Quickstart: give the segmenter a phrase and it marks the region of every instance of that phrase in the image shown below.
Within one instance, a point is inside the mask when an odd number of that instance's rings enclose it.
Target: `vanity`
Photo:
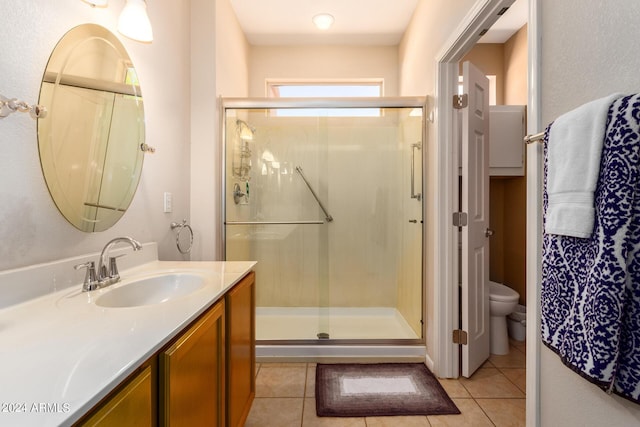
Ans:
[[[243,426],[255,394],[255,262],[158,261],[158,245],[114,235],[101,252],[0,272],[0,426],[182,426]],[[38,151],[44,180],[55,206],[68,223],[76,242],[84,243],[77,233],[107,232],[126,214],[141,180],[144,158],[156,150],[145,143],[144,101],[136,70],[124,46],[110,30],[95,24],[83,24],[69,30],[54,48],[43,74],[39,100],[47,114],[37,114]],[[181,246],[179,231],[175,240],[180,255],[167,255],[187,260],[194,236],[186,220],[177,225],[172,216],[165,216],[168,234],[177,227],[191,231],[187,247]],[[151,239],[163,240],[167,236],[158,232]],[[126,248],[112,248],[120,242],[131,244]]]
[[[0,290],[14,280],[20,281],[27,277],[48,277],[49,292],[58,285],[62,288],[0,309],[0,361],[0,377],[3,383],[0,389],[0,425],[41,426],[74,425],[115,425],[120,426],[191,425],[232,426],[243,425],[255,394],[255,286],[254,262],[189,262],[157,261],[156,244],[146,244],[140,253],[126,253],[119,283],[86,293],[78,282],[82,275],[79,271],[64,279],[59,272],[73,271],[72,266],[96,256],[82,257],[0,273]],[[41,279],[32,286],[43,286]]]

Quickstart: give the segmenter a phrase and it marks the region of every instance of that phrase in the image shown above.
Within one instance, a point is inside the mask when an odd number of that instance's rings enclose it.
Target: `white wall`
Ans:
[[[435,89],[436,57],[448,39],[468,12],[476,0],[461,0],[454,2],[446,0],[436,0],[434,1],[420,1],[399,47],[399,84],[401,96],[415,96],[434,95]],[[435,125],[427,124],[427,140],[422,151],[427,155],[425,175],[426,184],[424,198],[424,202],[427,207],[425,218],[426,243],[425,247],[426,261],[425,270],[426,292],[426,337],[427,351],[431,359],[434,359],[436,346],[434,331],[434,289],[438,284],[435,275],[435,263],[439,253],[435,245],[435,211],[439,209],[436,194],[438,184],[435,130]]]
[[[436,0],[434,1],[420,1],[399,47],[399,83],[401,96],[421,96],[434,93],[436,65],[435,58],[451,35],[477,0],[460,0],[453,2],[445,0]]]
[[[229,0],[216,0],[216,85],[217,91],[215,96],[230,97],[246,97],[248,93],[249,59],[250,47],[242,30]]]
[[[282,79],[305,79],[384,78],[384,96],[398,96],[398,49],[394,46],[314,46],[252,46],[250,60],[250,74],[249,97],[265,97],[265,79],[269,78]]]
[[[550,123],[558,116],[584,103],[617,91],[631,93],[637,92],[640,88],[640,56],[638,46],[640,35],[640,2],[625,0],[593,0],[586,2],[582,0],[542,0],[542,36],[541,103],[543,124]],[[628,426],[640,424],[640,406],[615,396],[609,396],[565,367],[554,353],[543,347],[540,367],[541,426]]]
[[[191,208],[191,221],[195,234],[194,246],[191,256],[191,260],[221,260],[221,180],[222,146],[220,135],[218,97],[246,97],[248,93],[248,56],[249,46],[238,22],[229,0],[191,0],[191,7]]]
[[[140,186],[131,206],[121,221],[108,231],[90,234],[78,231],[60,215],[50,197],[40,169],[37,144],[36,122],[26,114],[15,114],[0,120],[0,239],[0,270],[8,269],[98,251],[113,237],[129,235],[144,242],[158,241],[160,259],[182,259],[176,248],[174,235],[169,226],[170,222],[189,217],[189,159],[189,107],[187,94],[189,90],[189,9],[181,2],[151,2],[148,11],[154,30],[155,40],[151,45],[134,42],[116,33],[116,21],[125,1],[112,0],[108,9],[92,8],[79,0],[61,0],[53,2],[0,0],[0,23],[3,35],[0,39],[0,94],[36,104],[42,76],[50,53],[59,39],[72,27],[85,23],[96,23],[113,31],[125,46],[137,69],[145,102],[147,143],[157,149],[155,154],[146,156]],[[162,210],[163,191],[173,192],[173,214],[164,214]]]

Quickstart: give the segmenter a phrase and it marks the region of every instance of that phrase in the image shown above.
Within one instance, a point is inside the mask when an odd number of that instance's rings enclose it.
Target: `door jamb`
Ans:
[[[540,354],[542,345],[540,327],[540,292],[542,256],[542,213],[543,163],[542,144],[528,144],[526,158],[527,163],[526,252],[526,278],[527,288],[526,292],[529,308],[527,316],[526,344],[526,426],[537,427],[541,426],[540,403]],[[542,5],[542,0],[529,0],[528,29],[528,79],[527,134],[534,134],[542,130],[541,101]]]
[[[458,229],[452,225],[452,216],[458,209],[458,146],[452,143],[454,134],[452,96],[457,93],[458,75],[458,62],[476,43],[482,30],[489,27],[498,19],[497,12],[512,4],[514,0],[478,0],[473,6],[436,57],[436,146],[434,152],[439,166],[437,174],[436,199],[439,207],[436,214],[436,245],[439,255],[435,267],[436,284],[434,294],[435,302],[434,325],[436,349],[434,353],[434,370],[440,378],[457,378],[460,374],[458,345],[451,342],[451,331],[458,328],[459,310],[458,275]],[[528,33],[529,64],[528,91],[528,132],[535,133],[540,126],[540,87],[540,20],[541,0],[529,0]],[[536,314],[528,324],[527,365],[527,425],[539,426],[539,347],[535,328],[538,318]],[[528,296],[535,295],[538,281],[530,282],[532,278],[538,278],[535,271],[531,273],[527,264],[527,280],[533,285],[528,287]],[[529,243],[529,214],[532,209],[528,209],[527,234]],[[531,158],[528,165],[533,163]]]
[[[440,185],[436,186],[436,195],[439,207],[436,218],[437,225],[436,244],[440,255],[436,267],[437,282],[441,285],[435,287],[436,309],[435,320],[438,324],[436,328],[437,357],[436,372],[440,377],[455,378],[459,377],[459,362],[458,345],[451,342],[451,331],[458,328],[459,309],[458,280],[458,229],[452,225],[453,214],[459,210],[458,195],[458,145],[452,143],[454,134],[454,111],[451,97],[457,93],[459,62],[472,48],[476,43],[482,30],[491,27],[499,17],[497,13],[503,8],[511,5],[514,0],[478,0],[473,6],[436,57],[437,66],[436,75],[436,100],[437,122],[436,130],[437,148],[438,179]]]

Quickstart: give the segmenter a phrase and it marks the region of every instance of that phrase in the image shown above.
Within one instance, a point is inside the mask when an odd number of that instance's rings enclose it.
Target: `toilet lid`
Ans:
[[[517,301],[519,298],[519,294],[514,290],[502,284],[490,281],[490,300],[508,302]]]

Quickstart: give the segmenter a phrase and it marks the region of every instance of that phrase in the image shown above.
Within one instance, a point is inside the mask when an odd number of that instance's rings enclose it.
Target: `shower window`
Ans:
[[[313,98],[340,97],[381,97],[383,85],[382,80],[375,82],[347,82],[339,83],[335,82],[295,83],[279,83],[272,81],[267,82],[268,93],[270,97],[279,98],[298,98],[309,97]]]
[[[373,80],[357,81],[293,82],[288,82],[267,80],[267,93],[270,98],[360,98],[383,97],[383,79],[373,79]],[[373,117],[380,116],[381,112],[380,108],[306,108],[302,109],[283,109],[269,112],[273,115],[292,117],[314,117],[318,116],[339,117]]]
[[[225,260],[257,260],[256,316],[256,337],[259,342],[278,341],[289,343],[326,340],[369,342],[424,342],[422,267],[423,242],[422,199],[413,197],[411,191],[423,193],[423,113],[424,98],[380,100],[333,100],[324,109],[350,110],[357,107],[379,110],[381,114],[370,117],[338,117],[327,115],[289,117],[268,112],[315,107],[313,100],[300,101],[270,100],[251,103],[251,100],[223,100],[225,153],[224,212]],[[242,177],[235,172],[241,155],[246,155]],[[241,135],[245,127],[251,129],[251,137]]]

